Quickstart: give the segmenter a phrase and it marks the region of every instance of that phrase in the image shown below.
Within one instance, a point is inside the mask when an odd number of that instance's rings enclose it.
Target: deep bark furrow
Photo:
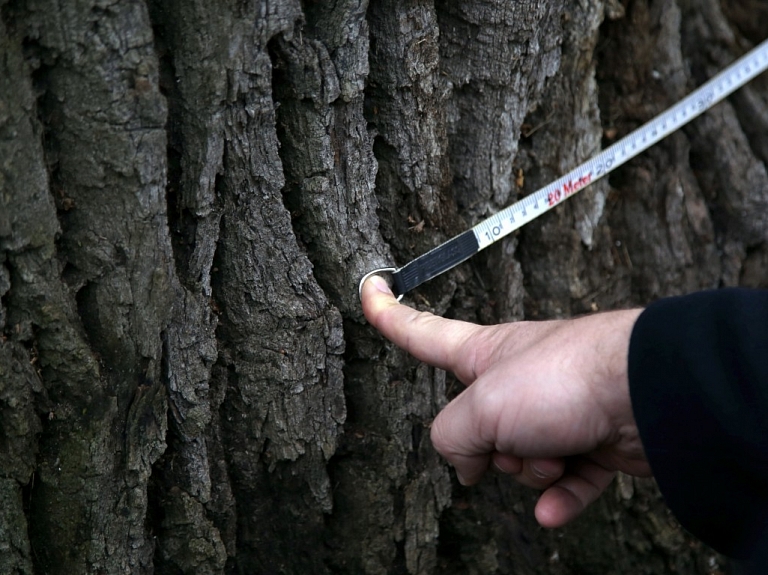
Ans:
[[[371,69],[366,90],[366,114],[379,135],[374,148],[379,166],[377,174],[376,187],[382,231],[403,265],[411,258],[431,248],[432,234],[422,232],[435,228],[444,232],[447,238],[461,229],[449,189],[450,175],[447,154],[448,145],[445,108],[449,85],[440,71],[437,17],[433,2],[376,2],[371,5],[368,15],[371,36],[370,65]]]
[[[613,208],[612,229],[628,232],[614,235],[625,254],[623,266],[643,268],[653,265],[657,271],[656,275],[634,273],[633,290],[642,301],[652,297],[739,282],[748,247],[763,244],[765,239],[765,166],[750,150],[749,140],[739,125],[730,102],[745,98],[738,94],[634,161],[612,179],[618,191]],[[680,7],[674,2],[662,2],[651,7],[637,1],[628,15],[629,23],[653,31],[645,37],[645,43],[627,41],[626,21],[619,21],[609,27],[610,52],[606,51],[606,70],[615,70],[618,74],[607,84],[606,111],[609,116],[630,118],[630,125],[617,125],[619,135],[660,112],[707,79],[739,54],[741,41],[732,35],[716,3],[704,2],[698,7]],[[647,97],[641,104],[637,99],[613,97],[613,90],[623,85],[626,92],[636,92],[642,86]]]
[[[67,330],[68,310],[62,308],[63,285],[57,279],[58,266],[44,265],[54,253],[54,239],[59,230],[53,199],[48,191],[48,183],[37,118],[31,113],[35,108],[32,82],[21,52],[19,15],[13,6],[2,15],[11,16],[14,26],[6,29],[6,21],[0,21],[0,50],[2,54],[0,96],[4,111],[0,124],[0,259],[3,263],[0,278],[3,312],[0,316],[3,332],[0,344],[0,435],[3,439],[0,472],[2,476],[2,510],[0,522],[0,543],[4,550],[0,564],[3,572],[32,574],[34,562],[40,566],[42,558],[36,552],[40,547],[42,533],[61,518],[54,505],[47,514],[35,513],[39,495],[44,495],[44,490],[31,488],[50,478],[45,459],[45,443],[56,417],[57,403],[46,401],[41,376],[50,367],[51,357],[44,342],[50,331],[64,331],[63,340],[74,334]],[[93,363],[83,356],[81,375],[91,375]],[[49,409],[44,435],[38,411]],[[70,349],[74,352],[85,350],[76,336]],[[58,544],[71,542],[71,536],[61,531]],[[66,420],[71,413],[67,405],[58,415]],[[47,302],[47,313],[41,314],[39,302]],[[42,463],[37,454],[41,449],[38,440],[43,442]]]
[[[146,486],[151,464],[165,448],[165,393],[160,376],[160,333],[167,319],[170,244],[164,227],[164,105],[159,96],[148,23],[142,4],[123,2],[105,11],[82,2],[63,15],[55,5],[31,2],[18,14],[28,33],[36,38],[44,64],[35,78],[43,94],[37,101],[44,124],[47,161],[53,172],[52,183],[63,233],[57,247],[66,268],[66,285],[59,278],[61,270],[53,253],[53,229],[43,259],[27,251],[14,257],[14,266],[22,273],[14,295],[19,310],[28,310],[28,317],[18,319],[31,324],[51,413],[42,436],[35,484],[30,495],[31,530],[35,561],[44,572],[141,571],[150,568],[154,543],[142,527],[146,513]],[[50,195],[38,211],[50,213]],[[115,546],[117,540],[127,541],[127,546]]]
[[[24,288],[20,276],[30,281],[35,280],[24,265],[24,257],[17,263],[19,253],[28,252],[32,255],[51,250],[54,236],[58,229],[53,203],[47,193],[42,148],[36,133],[36,119],[28,114],[34,107],[33,87],[26,68],[15,30],[0,17],[0,51],[4,56],[0,61],[0,103],[4,104],[0,124],[0,546],[0,572],[16,574],[32,574],[33,566],[26,513],[30,485],[35,475],[39,436],[42,426],[37,410],[42,402],[43,388],[39,372],[39,356],[33,340],[33,329],[27,319],[12,310],[18,300],[16,291]],[[11,192],[6,182],[25,187],[33,198],[18,199]]]
[[[688,291],[717,285],[721,273],[712,220],[702,191],[690,166],[690,141],[683,132],[678,132],[631,162],[610,179],[614,188],[608,204],[612,246],[605,246],[616,274],[630,278],[628,297],[639,302],[677,291]],[[677,3],[668,1],[652,6],[639,1],[629,9],[626,20],[619,20],[606,26],[606,47],[601,69],[613,75],[610,82],[604,82],[603,113],[610,123],[604,122],[617,138],[650,119],[687,94],[691,87],[685,69],[680,40],[681,13]],[[622,37],[628,24],[647,31],[641,41],[628,42]],[[643,95],[623,99],[614,90]],[[656,268],[656,274],[638,272],[652,265]]]
[[[312,276],[310,264],[298,246],[281,194],[284,178],[277,148],[274,106],[271,93],[272,65],[266,50],[269,39],[292,28],[300,14],[296,5],[286,3],[252,30],[247,23],[258,14],[258,4],[233,27],[242,32],[236,43],[238,58],[228,76],[228,102],[224,115],[225,136],[224,171],[221,179],[222,225],[215,261],[214,297],[221,310],[217,336],[219,340],[219,365],[213,385],[226,387],[226,395],[219,410],[222,438],[237,507],[237,565],[243,570],[257,569],[266,572],[324,572],[321,533],[324,512],[332,510],[332,499],[325,463],[335,450],[336,438],[345,416],[342,388],[340,354],[343,350],[340,316],[329,304]],[[295,552],[303,544],[307,552]]]
[[[163,524],[162,561],[186,572],[217,572],[222,569],[222,546],[196,547],[190,554],[188,525],[199,534],[203,524],[211,535],[223,537],[230,565],[259,565],[262,570],[315,571],[323,559],[316,533],[321,511],[331,509],[328,484],[321,462],[333,453],[336,429],[344,417],[338,355],[343,348],[337,317],[310,276],[308,263],[297,247],[280,194],[283,178],[276,146],[270,67],[265,48],[272,36],[291,28],[300,14],[295,3],[274,4],[271,14],[261,14],[257,3],[244,8],[184,5],[167,7],[159,4],[152,10],[165,34],[170,57],[180,77],[171,94],[171,106],[172,128],[180,164],[179,218],[181,242],[178,251],[190,290],[171,329],[171,395],[178,432],[166,465],[167,511],[176,518]],[[306,541],[316,551],[292,555],[293,541]],[[218,342],[198,329],[201,321],[212,329],[218,322]],[[268,552],[261,542],[280,537],[286,540]],[[271,502],[267,492],[278,493],[277,485],[285,487],[285,495]],[[196,32],[205,22],[220,22],[200,36]],[[225,480],[228,489],[211,491],[211,484]],[[278,522],[274,506],[286,504]],[[269,534],[258,533],[265,523],[273,526]],[[270,333],[266,340],[251,337],[259,333]],[[249,24],[255,17],[260,23],[255,29]],[[213,309],[222,320],[214,321]],[[238,550],[233,547],[236,530]]]
[[[691,125],[687,131],[691,139],[691,160],[697,179],[709,202],[719,242],[723,247],[722,264],[722,284],[738,286],[746,250],[768,242],[768,176],[764,158],[752,147],[750,135],[755,133],[750,119],[741,123],[732,103],[742,101],[749,96],[748,91],[722,104]],[[739,56],[748,42],[732,32],[722,12],[720,3],[707,0],[698,12],[683,12],[682,45],[686,46],[693,42],[708,47],[703,53],[688,53],[693,84],[700,84]],[[768,116],[768,104],[754,101],[752,110],[758,118]],[[742,106],[743,114],[748,114],[749,107]]]
[[[315,275],[331,300],[345,316],[360,317],[356,280],[373,267],[387,265],[388,254],[379,234],[374,191],[376,164],[372,152],[372,143],[363,112],[363,90],[368,71],[368,27],[365,18],[367,2],[346,1],[330,5],[319,3],[307,12],[307,27],[277,40],[271,45],[275,65],[275,95],[280,104],[278,111],[282,155],[287,183],[285,193],[287,205],[292,213],[298,237],[302,240],[315,267]]]
[[[341,456],[335,461],[331,472],[337,485],[335,514],[329,521],[331,542],[340,549],[333,559],[337,571],[347,573],[429,572],[435,567],[439,512],[447,505],[450,486],[445,470],[429,445],[427,430],[444,396],[444,373],[415,366],[414,362],[372,336],[371,330],[350,319],[346,324],[347,340],[354,343],[347,353],[346,396],[350,411]],[[370,31],[370,69],[365,96],[365,111],[381,140],[372,150],[377,154],[376,195],[383,232],[394,251],[404,257],[415,255],[449,233],[445,229],[453,214],[449,201],[444,203],[447,180],[445,125],[440,108],[441,88],[437,67],[437,38],[434,33],[435,11],[430,2],[373,2],[366,17]],[[359,507],[375,492],[380,494],[375,514],[359,514]],[[358,533],[353,546],[340,544]],[[428,492],[434,496],[418,498],[412,494]],[[372,457],[371,453],[383,453],[383,457]],[[381,364],[391,367],[382,371]]]
[[[515,160],[522,186],[521,195],[533,192],[561,176],[592,156],[600,149],[602,130],[597,102],[594,51],[599,35],[599,27],[603,21],[604,6],[602,2],[589,2],[583,10],[571,9],[564,13],[570,26],[564,33],[559,75],[548,84],[535,111],[526,118],[525,140]],[[607,181],[600,181],[593,184],[563,205],[556,208],[522,230],[520,250],[526,289],[544,295],[533,305],[528,305],[527,313],[531,318],[566,317],[590,311],[590,295],[601,282],[606,282],[614,270],[602,268],[606,260],[591,252],[601,238],[599,224],[602,217],[608,191]]]
[[[200,4],[151,2],[149,7],[161,66],[160,86],[167,98],[169,111],[167,124],[169,172],[167,197],[176,268],[181,284],[177,289],[170,324],[165,335],[166,383],[168,391],[170,428],[167,451],[157,465],[157,474],[153,486],[158,518],[155,564],[158,571],[207,574],[223,573],[228,559],[228,550],[222,534],[231,533],[235,522],[234,503],[226,471],[213,480],[217,465],[208,448],[214,417],[221,402],[212,386],[212,369],[218,354],[215,332],[218,318],[213,305],[211,280],[214,256],[220,232],[221,211],[217,183],[223,167],[224,130],[221,122],[226,100],[227,68],[219,65],[221,50],[226,50],[226,39],[196,33],[209,18],[223,23],[227,13],[211,10]]]
[[[42,394],[43,389],[36,363],[39,358],[34,346],[20,340],[21,324],[8,323],[18,319],[9,309],[12,304],[11,288],[18,285],[18,270],[11,260],[17,251],[45,249],[58,227],[45,188],[45,178],[41,177],[42,151],[34,130],[34,119],[27,115],[33,104],[32,84],[27,76],[21,51],[5,21],[0,18],[0,50],[5,56],[0,63],[0,74],[5,80],[0,86],[0,102],[7,103],[0,121],[0,234],[0,374],[0,506],[0,572],[16,575],[31,575],[33,571],[32,551],[29,539],[25,500],[29,494],[28,487],[34,476],[39,434],[43,427],[36,411],[36,395]],[[46,206],[23,206],[4,190],[2,183],[8,180],[21,182],[37,193]],[[43,207],[36,222],[23,207]],[[16,331],[16,337],[7,337]]]
[[[452,84],[453,92],[448,108],[449,149],[455,198],[471,224],[509,204],[515,195],[512,167],[517,149],[519,135],[526,113],[534,104],[546,79],[554,74],[559,66],[561,34],[560,26],[562,3],[526,2],[442,2],[439,11],[441,69]]]

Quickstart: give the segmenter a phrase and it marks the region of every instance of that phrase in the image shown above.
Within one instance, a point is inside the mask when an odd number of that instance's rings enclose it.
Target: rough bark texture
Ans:
[[[652,483],[621,476],[601,501],[570,527],[550,533],[537,527],[531,513],[537,494],[496,475],[470,490],[459,486],[429,444],[429,422],[458,388],[451,375],[419,364],[381,339],[363,322],[357,299],[357,280],[372,268],[405,262],[551,180],[667,107],[768,34],[768,9],[762,0],[373,0],[306,1],[0,0],[0,572],[13,574],[142,573],[428,574],[729,573],[728,562],[681,532]],[[665,295],[734,284],[768,287],[768,79],[765,74],[700,119],[526,228],[409,296],[411,305],[480,323],[561,317],[644,303]]]

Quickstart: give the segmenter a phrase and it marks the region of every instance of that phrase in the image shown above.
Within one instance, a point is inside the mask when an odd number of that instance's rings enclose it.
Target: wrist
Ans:
[[[592,373],[597,376],[592,380],[593,390],[607,421],[607,428],[603,443],[614,456],[613,466],[617,469],[635,475],[649,475],[650,471],[645,456],[633,412],[629,386],[628,369],[629,347],[633,328],[643,309],[634,309],[609,312],[591,317],[599,323],[594,332],[595,369]]]

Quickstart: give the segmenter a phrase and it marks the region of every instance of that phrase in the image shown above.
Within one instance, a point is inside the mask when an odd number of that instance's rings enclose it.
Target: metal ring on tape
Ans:
[[[386,273],[394,273],[399,269],[392,267],[386,267],[384,268],[379,268],[369,272],[362,277],[359,284],[359,297],[362,301],[362,289],[364,284],[371,276],[376,275],[380,275]],[[398,302],[403,298],[404,294],[401,294],[396,298]]]

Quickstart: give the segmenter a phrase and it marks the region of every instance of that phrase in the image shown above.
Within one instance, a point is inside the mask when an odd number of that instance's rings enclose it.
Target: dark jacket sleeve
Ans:
[[[631,337],[629,356],[629,379],[633,409],[646,455],[667,504],[685,528],[718,551],[736,558],[750,558],[757,572],[768,573],[768,387],[768,291],[736,289],[725,289],[660,300],[648,307],[638,319]]]

